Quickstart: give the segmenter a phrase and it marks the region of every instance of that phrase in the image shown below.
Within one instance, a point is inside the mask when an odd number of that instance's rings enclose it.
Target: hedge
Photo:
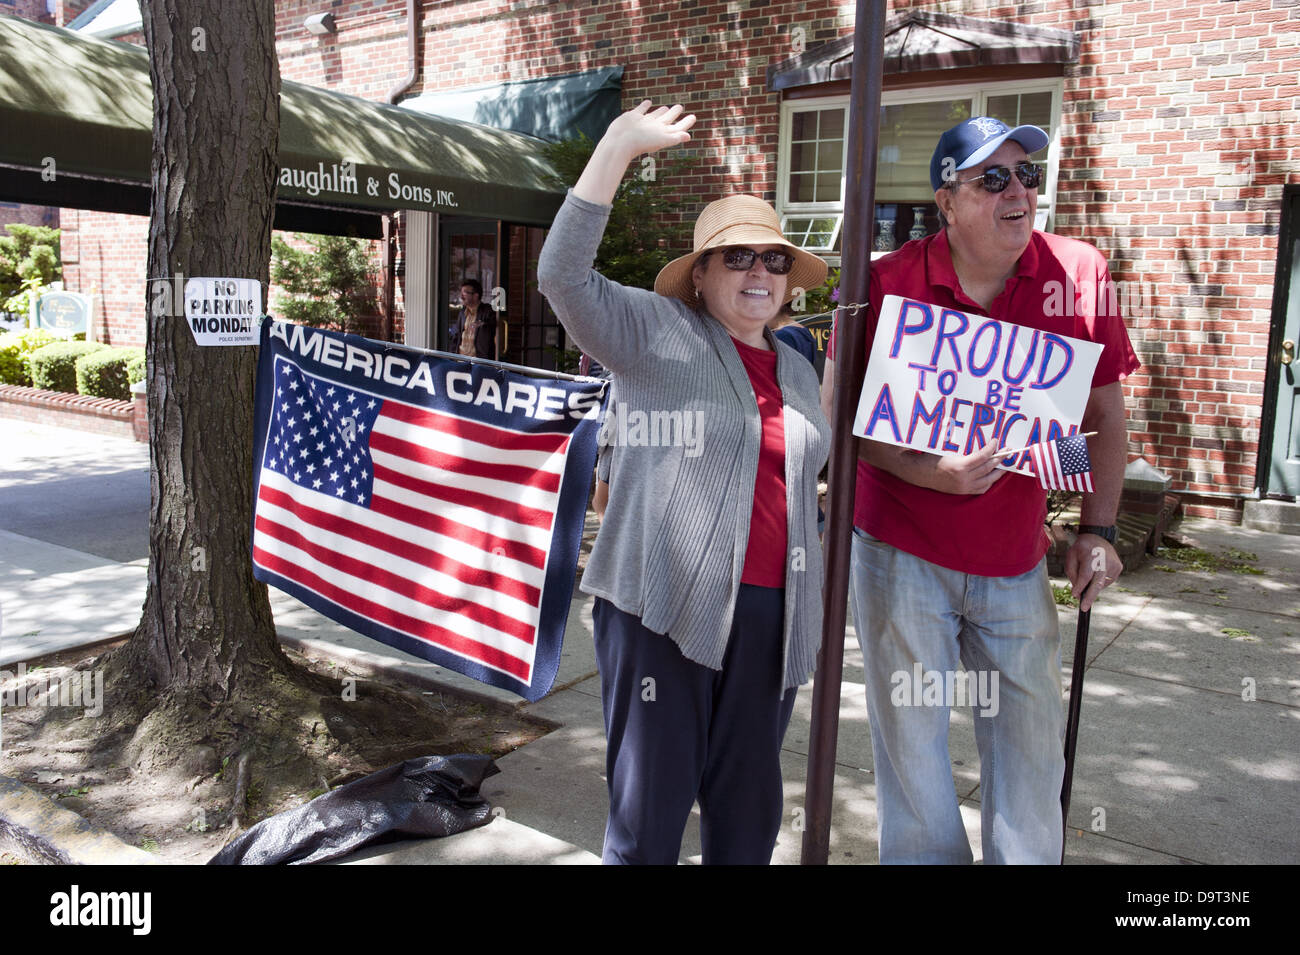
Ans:
[[[130,400],[128,363],[138,358],[143,361],[143,348],[104,348],[84,355],[75,360],[75,370],[77,393],[84,395],[122,400]]]
[[[76,361],[79,357],[104,348],[101,343],[72,341],[52,344],[36,349],[29,359],[33,387],[49,390],[76,393],[77,389]]]
[[[134,348],[129,351],[137,353],[128,358],[126,368],[128,383],[133,384],[144,380],[146,376],[146,357],[144,348]]]
[[[32,382],[28,360],[32,352],[41,347],[60,341],[57,337],[42,329],[30,329],[20,332],[0,332],[0,384],[31,386]]]

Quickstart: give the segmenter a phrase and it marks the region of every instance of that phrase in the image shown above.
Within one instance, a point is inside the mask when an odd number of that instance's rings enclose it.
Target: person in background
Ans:
[[[457,321],[449,331],[451,351],[465,356],[489,359],[499,359],[498,325],[497,316],[490,306],[482,302],[482,285],[477,279],[467,279],[461,284],[460,295],[462,307]]]
[[[769,325],[778,339],[789,345],[802,355],[815,367],[816,363],[816,342],[811,332],[795,320],[787,303]]]
[[[630,423],[660,422],[658,433],[611,432],[612,479],[608,507],[580,588],[596,597],[593,614],[607,741],[609,808],[603,856],[607,863],[676,863],[692,804],[699,799],[704,863],[768,863],[782,817],[781,745],[798,689],[815,666],[821,626],[821,554],[816,532],[816,478],[829,450],[829,428],[818,408],[818,382],[812,367],[765,328],[796,287],[813,288],[824,281],[826,264],[786,241],[772,207],[754,196],[733,195],[707,205],[696,221],[693,250],[663,268],[652,292],[613,283],[591,268],[618,185],[634,157],[687,141],[694,116],[646,102],[612,122],[556,218],[538,262],[539,285],[574,342],[611,371],[618,412]]]

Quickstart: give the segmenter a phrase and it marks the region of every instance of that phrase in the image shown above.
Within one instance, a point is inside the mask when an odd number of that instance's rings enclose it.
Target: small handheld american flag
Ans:
[[[1091,465],[1085,435],[1077,434],[1039,443],[1028,449],[1034,469],[1038,476],[1042,487],[1048,489],[1092,492]]]

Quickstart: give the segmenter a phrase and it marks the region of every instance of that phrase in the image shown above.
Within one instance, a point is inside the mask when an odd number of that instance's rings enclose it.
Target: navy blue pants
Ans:
[[[610,805],[602,859],[607,864],[677,864],[684,828],[697,797],[701,808],[701,836],[704,864],[769,864],[781,822],[783,798],[780,764],[780,747],[794,707],[796,687],[784,692],[782,667],[784,590],[741,585],[722,668],[719,672],[686,659],[669,637],[646,630],[639,619],[598,598],[594,604],[595,640],[608,745],[606,762]]]

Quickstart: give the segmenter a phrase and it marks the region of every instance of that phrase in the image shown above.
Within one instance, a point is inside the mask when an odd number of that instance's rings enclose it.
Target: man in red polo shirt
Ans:
[[[950,700],[915,699],[897,689],[913,678],[915,664],[955,682],[958,660],[995,697],[975,709],[974,723],[980,756],[983,859],[987,863],[1056,863],[1063,839],[1059,799],[1064,766],[1059,627],[1046,570],[1045,493],[1034,478],[997,469],[996,443],[968,455],[938,456],[862,439],[855,502],[851,603],[864,658],[875,767],[881,863],[965,863],[972,859],[953,784],[947,738]],[[1123,570],[1114,548],[1114,527],[1126,457],[1125,409],[1120,381],[1138,367],[1101,253],[1086,243],[1034,230],[1039,169],[1027,157],[1049,143],[1041,129],[977,116],[944,133],[931,160],[931,179],[944,228],[872,263],[867,324],[868,355],[884,296],[891,294],[1103,344],[1081,430],[1099,432],[1089,442],[1095,492],[1084,496],[1080,537],[1067,556],[1066,571],[1084,610]]]

